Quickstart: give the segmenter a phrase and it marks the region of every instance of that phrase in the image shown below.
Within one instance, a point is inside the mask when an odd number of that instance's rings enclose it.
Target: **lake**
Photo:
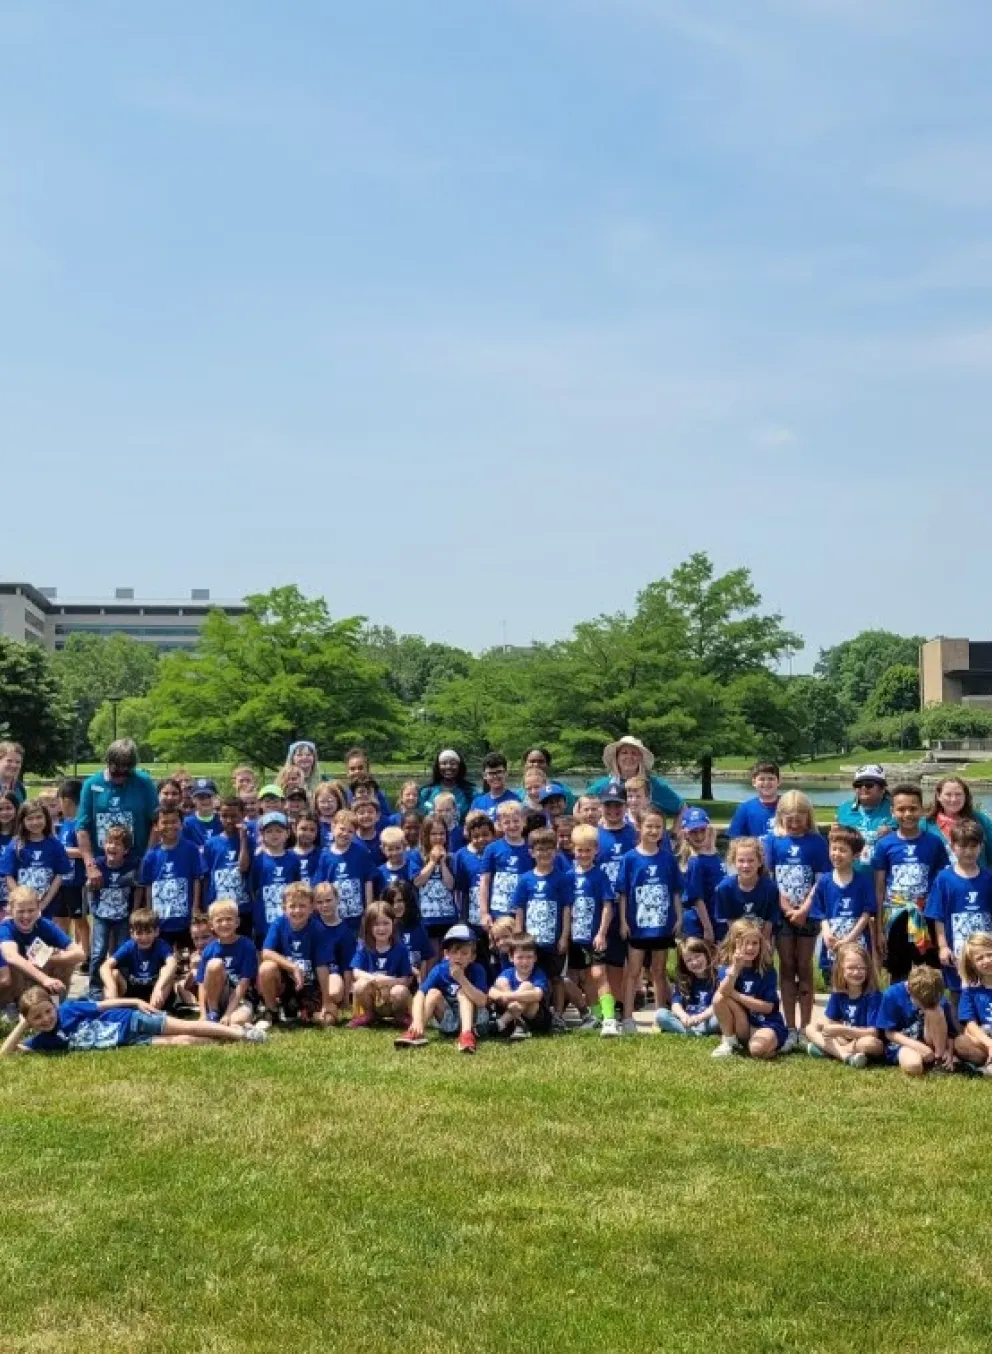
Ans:
[[[823,806],[836,806],[853,798],[853,790],[846,786],[827,786],[788,782],[782,789],[798,789],[807,795],[813,804]],[[713,799],[718,802],[739,803],[754,796],[754,790],[749,781],[724,780],[713,780]],[[701,782],[697,779],[674,777],[664,777],[684,799],[698,799],[701,794]],[[975,795],[975,804],[987,812],[992,812],[992,796]],[[567,776],[563,778],[574,791],[581,791],[587,782]],[[925,804],[929,802],[930,792],[929,788],[924,795]]]

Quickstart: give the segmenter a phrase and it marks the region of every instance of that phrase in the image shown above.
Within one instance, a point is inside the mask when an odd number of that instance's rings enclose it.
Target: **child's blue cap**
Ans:
[[[217,794],[217,789],[216,784],[212,779],[206,778],[198,778],[193,781],[191,793],[194,797],[208,795],[213,796]]]
[[[278,811],[272,811],[263,815],[259,821],[258,828],[260,832],[265,830],[267,826],[278,825],[284,827],[288,827],[288,820],[285,814]]]
[[[559,798],[567,799],[565,788],[557,782],[549,782],[541,791],[539,795],[539,802],[543,803],[552,798],[561,797]]]
[[[696,807],[689,807],[682,813],[681,826],[684,831],[692,831],[710,826],[711,820],[703,809]]]
[[[600,793],[599,798],[602,803],[615,802],[626,803],[627,799],[627,795],[625,787],[622,781],[618,779],[611,779],[606,785]]]

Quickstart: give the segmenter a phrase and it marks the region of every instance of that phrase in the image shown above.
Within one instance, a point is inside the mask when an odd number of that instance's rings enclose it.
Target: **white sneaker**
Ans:
[[[710,1055],[714,1058],[726,1058],[735,1055],[740,1049],[740,1040],[735,1036],[724,1036]]]
[[[635,1021],[632,1017],[627,1017],[623,1020],[621,1029],[623,1035],[636,1035],[639,1030]]]
[[[263,1027],[264,1021],[257,1024],[245,1026],[244,1038],[246,1042],[261,1044],[266,1042],[268,1038],[268,1030],[267,1026]]]
[[[868,1066],[868,1056],[863,1052],[856,1052],[845,1059],[847,1065],[854,1068],[863,1069]]]
[[[787,1037],[782,1047],[781,1051],[783,1055],[794,1052],[799,1047],[799,1038],[798,1031],[794,1029],[788,1029]]]
[[[601,1037],[616,1037],[621,1033],[615,1018],[604,1018],[602,1022],[601,1032]],[[989,1070],[992,1071],[992,1066]]]

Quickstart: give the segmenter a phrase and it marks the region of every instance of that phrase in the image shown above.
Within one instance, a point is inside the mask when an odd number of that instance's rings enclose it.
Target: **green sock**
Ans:
[[[599,1004],[602,1019],[615,1019],[615,1001],[612,995],[601,996]]]

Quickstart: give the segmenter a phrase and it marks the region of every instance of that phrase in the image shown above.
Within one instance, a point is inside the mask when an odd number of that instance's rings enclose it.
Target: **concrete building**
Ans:
[[[940,636],[927,641],[920,648],[921,695],[923,706],[952,703],[992,710],[992,643]]]
[[[113,598],[97,599],[59,598],[56,588],[40,588],[22,582],[0,582],[0,634],[21,641],[37,643],[51,650],[63,649],[69,634],[81,632],[105,635],[124,634],[163,651],[194,646],[208,611],[218,608],[233,616],[244,614],[246,607],[243,601],[212,600],[209,589],[193,589],[186,600],[136,599],[132,588],[117,588]]]

